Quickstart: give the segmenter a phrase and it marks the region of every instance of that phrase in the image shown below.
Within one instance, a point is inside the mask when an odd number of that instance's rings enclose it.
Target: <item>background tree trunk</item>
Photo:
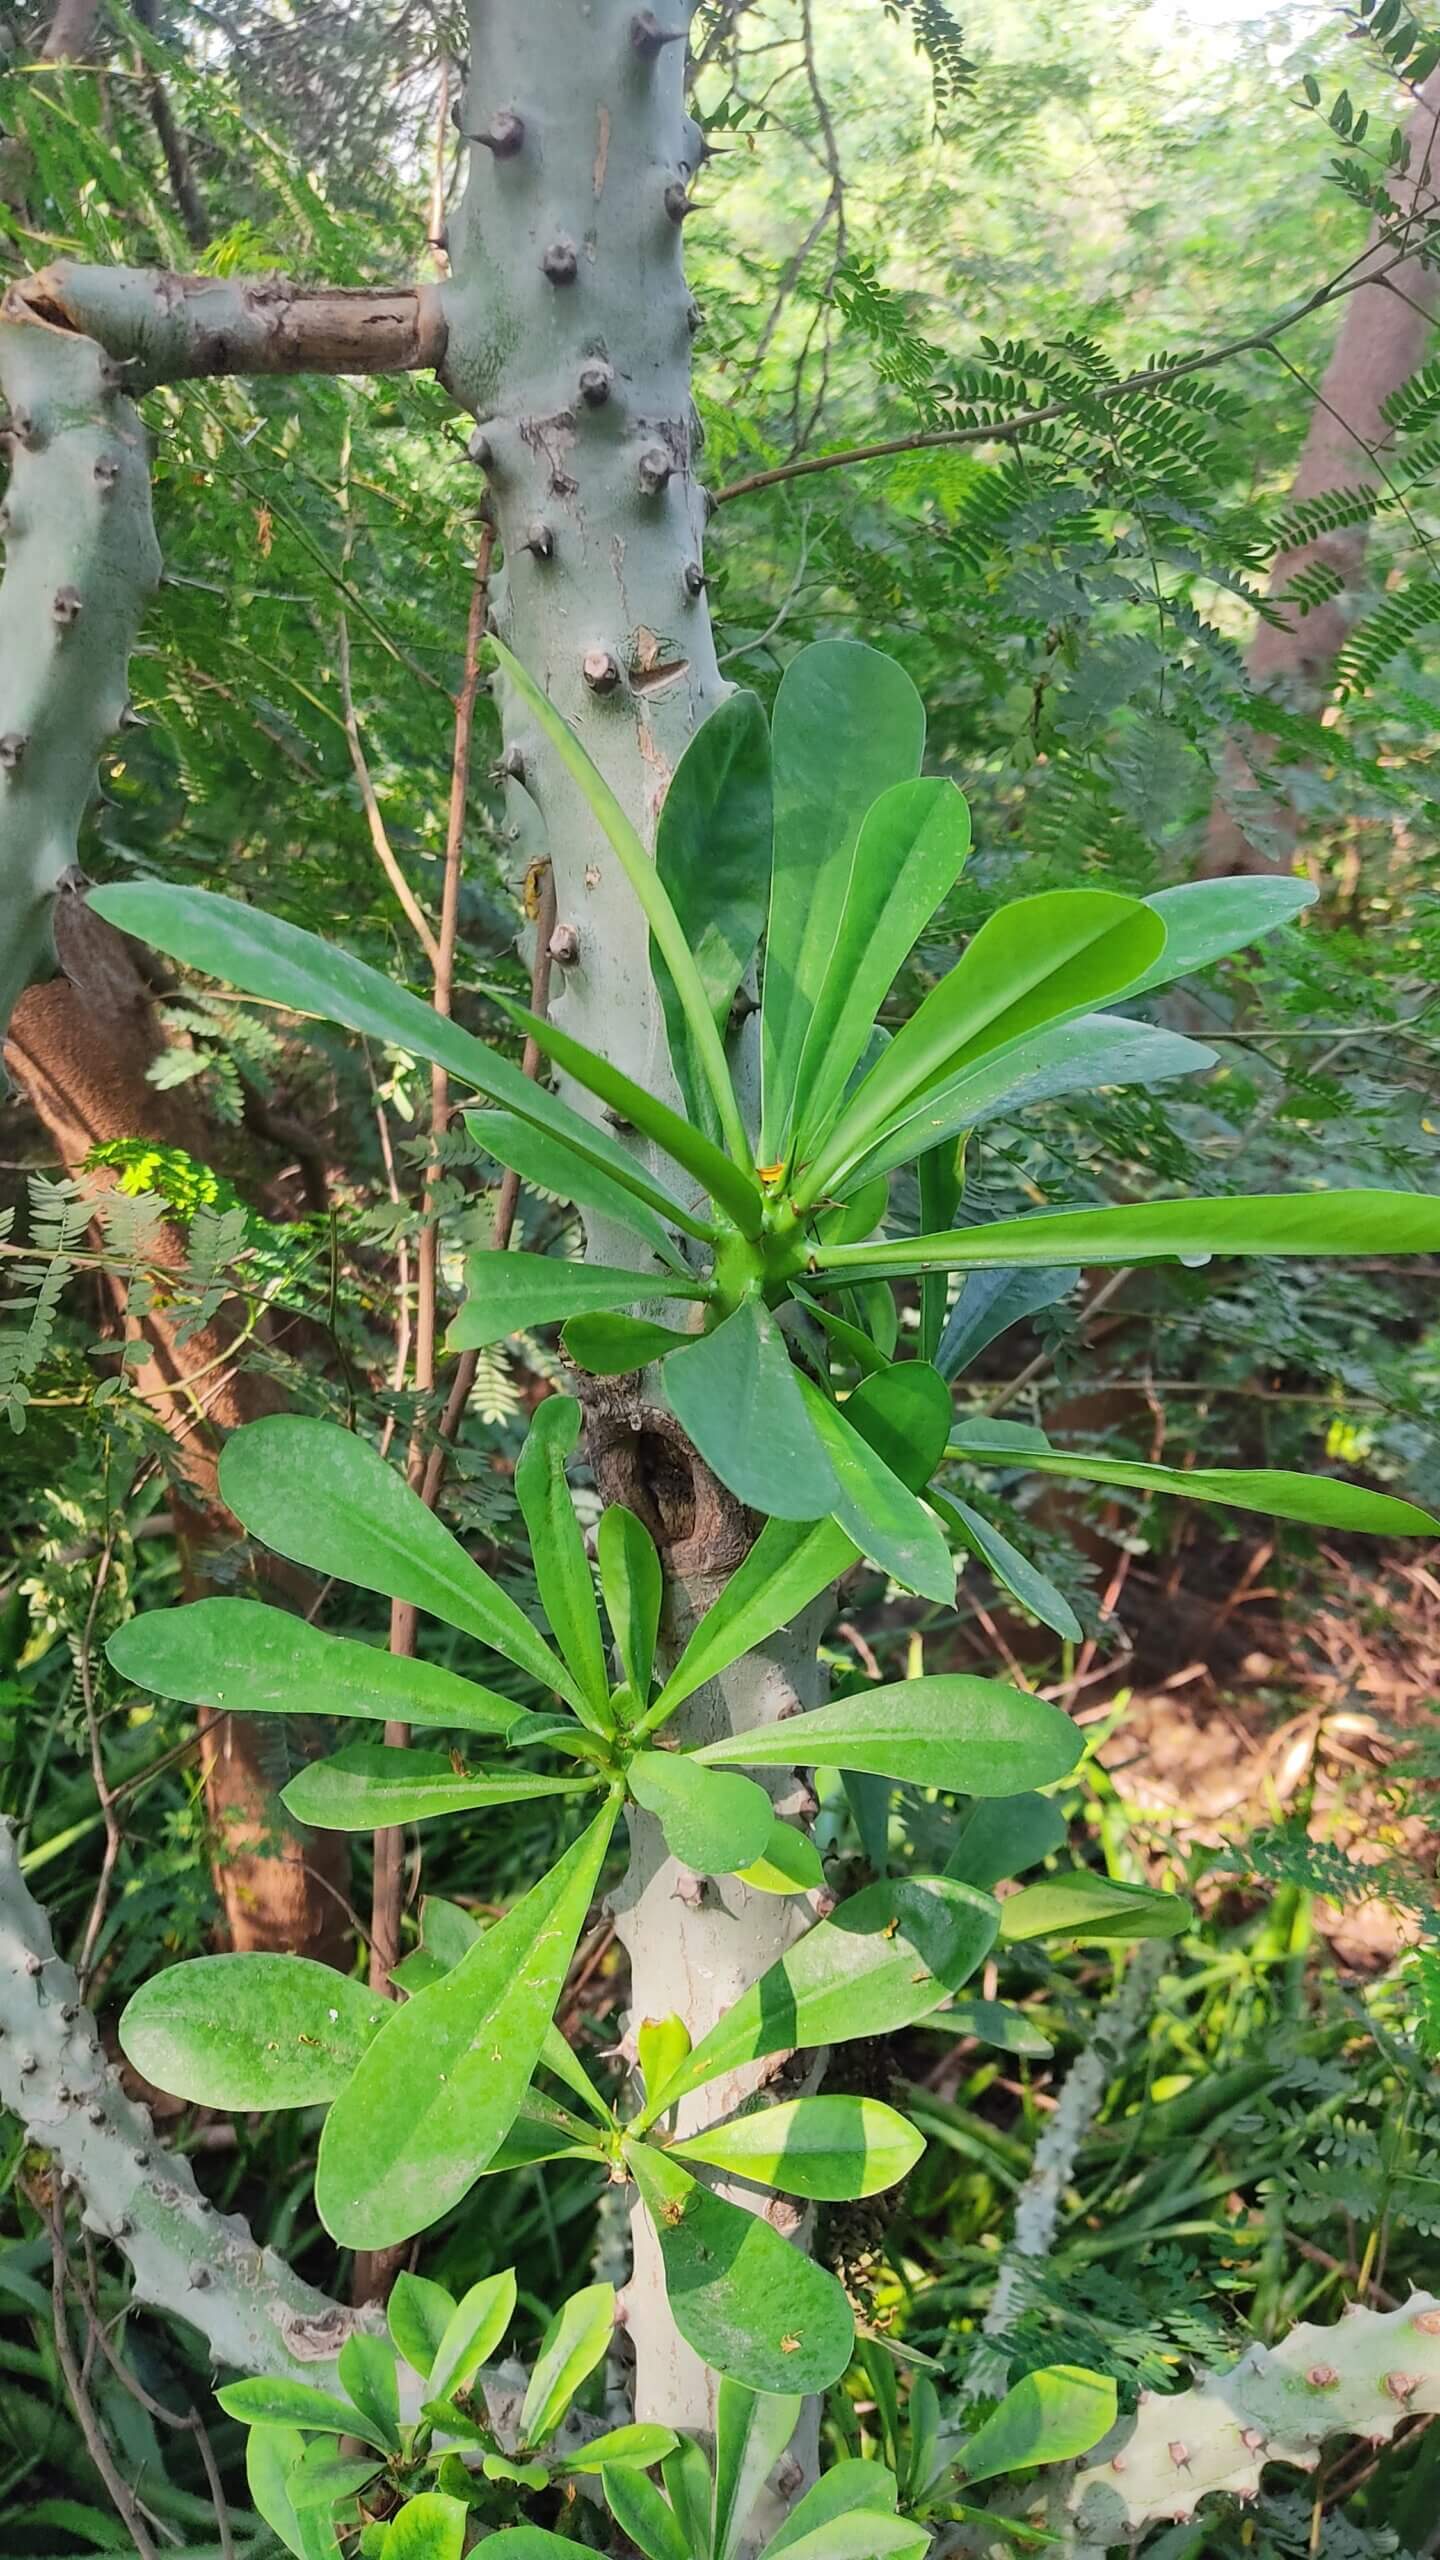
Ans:
[[[1320,385],[1291,493],[1295,505],[1341,488],[1378,486],[1384,481],[1384,451],[1393,439],[1383,408],[1422,363],[1440,296],[1440,267],[1417,257],[1349,295],[1331,359]],[[1303,569],[1323,563],[1341,579],[1341,591],[1307,613],[1286,606],[1282,624],[1260,624],[1246,661],[1251,684],[1311,714],[1321,706],[1357,609],[1369,544],[1365,522],[1338,529],[1276,557],[1269,592],[1281,597]],[[1283,797],[1261,787],[1265,747],[1250,735],[1229,741],[1210,817],[1200,876],[1288,872],[1302,829],[1302,815]],[[1440,118],[1440,69],[1422,87],[1408,129],[1410,169],[1392,190],[1401,217],[1423,207],[1433,218],[1437,189],[1437,122]],[[1380,226],[1376,224],[1367,255],[1380,256]]]
[[[59,0],[40,56],[45,62],[81,59],[89,49],[94,35],[98,11],[98,0]]]
[[[79,1175],[95,1145],[137,1137],[208,1160],[214,1142],[187,1088],[163,1092],[146,1075],[164,1045],[150,991],[123,938],[70,895],[62,894],[57,911],[57,941],[67,973],[25,991],[15,1009],[5,1056],[68,1172]],[[213,1870],[230,1944],[237,1949],[304,1953],[344,1967],[349,1961],[348,1846],[344,1834],[303,1830],[278,1801],[298,1732],[262,1718],[214,1716],[201,1709],[205,1790],[213,1843]],[[126,1339],[144,1341],[147,1358],[131,1372],[133,1384],[178,1443],[188,1490],[173,1503],[184,1596],[195,1599],[211,1588],[213,1551],[233,1545],[242,1532],[219,1498],[216,1463],[225,1431],[284,1405],[275,1381],[231,1358],[238,1326],[223,1307],[211,1322],[182,1337],[159,1306],[139,1323],[126,1319]],[[188,1261],[188,1239],[180,1226],[163,1224],[156,1240],[156,1260],[179,1273]],[[295,1584],[278,1558],[267,1562],[295,1598]],[[105,1188],[114,1178],[100,1167],[86,1178]],[[117,1314],[124,1314],[124,1291],[110,1287]]]

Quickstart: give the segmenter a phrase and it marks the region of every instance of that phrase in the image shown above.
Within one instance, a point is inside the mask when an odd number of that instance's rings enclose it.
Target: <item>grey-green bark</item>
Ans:
[[[477,136],[464,201],[449,226],[454,279],[444,296],[449,341],[442,378],[477,419],[474,450],[489,476],[506,566],[496,594],[500,629],[586,746],[647,843],[684,744],[723,694],[703,582],[705,511],[691,393],[691,345],[698,316],[683,271],[683,211],[703,150],[683,93],[688,0],[641,14],[624,0],[596,0],[566,13],[564,36],[532,0],[486,0],[472,9],[463,130]],[[555,1018],[650,1089],[676,1101],[641,909],[577,788],[502,695],[515,866],[540,853],[553,859],[560,927],[572,927],[574,956],[551,1000]],[[812,1917],[802,1904],[684,1875],[666,1853],[653,1820],[631,1810],[631,1864],[614,1909],[630,1959],[634,2020],[679,2013],[697,2040]],[[666,1554],[676,1625],[706,1600],[745,1551],[747,1523],[637,1382],[591,1407],[591,1447],[604,1493],[645,1516]],[[636,2215],[634,2268],[623,2302],[636,2362],[636,2416],[707,2431],[715,2384],[673,2328],[648,2223]],[[814,1697],[815,1647],[799,1632],[738,1666],[689,1710],[698,1731],[770,1721]],[[629,1260],[625,1238],[593,1232],[596,1258]],[[706,2115],[734,2103],[740,2088],[706,2092]]]

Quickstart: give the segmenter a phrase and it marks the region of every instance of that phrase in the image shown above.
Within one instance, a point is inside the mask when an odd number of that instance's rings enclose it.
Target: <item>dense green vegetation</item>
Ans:
[[[1434,1902],[1437,589],[1430,559],[1440,375],[1427,362],[1392,399],[1383,458],[1359,451],[1352,495],[1291,501],[1318,382],[1435,47],[1395,3],[1252,24],[1089,0],[1076,9],[982,9],[964,20],[920,0],[700,9],[692,100],[711,146],[687,223],[710,601],[724,673],[770,716],[811,644],[859,640],[900,667],[928,719],[925,772],[972,813],[973,850],[943,864],[894,987],[877,987],[888,1031],[1020,900],[1106,892],[1141,936],[1199,868],[1217,792],[1284,877],[1266,938],[1222,937],[1183,993],[1146,1008],[1157,1039],[1214,1053],[1194,1080],[1061,1087],[1038,1113],[1000,1102],[957,1156],[895,1148],[888,1210],[898,1343],[953,1389],[955,1455],[928,1512],[905,1486],[885,1547],[857,1534],[790,1604],[846,1573],[817,1639],[840,1708],[931,1680],[936,1713],[979,1674],[1021,1698],[1015,1737],[1079,1712],[1073,1751],[1007,1787],[849,1745],[813,1777],[823,1892],[845,1898],[947,1873],[980,1895],[1018,1874],[1060,1898],[1027,1929],[1017,1907],[967,1990],[837,2046],[823,2083],[908,2162],[901,2117],[925,2153],[887,2190],[848,2198],[833,2177],[806,2279],[854,2316],[855,2358],[796,2376],[825,2391],[825,2462],[889,2466],[913,2537],[892,2516],[846,2552],[997,2549],[1026,2461],[1006,2437],[992,2466],[975,2437],[1007,2391],[1052,2368],[1098,2377],[1094,2426],[1048,2407],[1050,2457],[1301,2323],[1434,2286],[1440,1928]],[[264,1433],[354,1433],[424,1478],[454,1367],[426,1368],[431,1312],[475,1356],[440,1516],[502,1594],[545,1618],[573,1672],[607,1493],[574,1444],[575,1373],[666,1348],[626,1335],[621,1298],[567,1297],[593,1207],[559,1141],[544,1155],[456,1115],[437,1138],[422,1042],[317,1002],[306,1021],[228,946],[167,936],[164,890],[223,890],[430,999],[449,842],[463,844],[453,1013],[492,1055],[516,1063],[553,923],[485,684],[448,831],[467,610],[491,566],[467,426],[427,374],[185,381],[148,391],[166,572],[131,669],[127,728],[82,845],[115,919],[176,958],[124,998],[159,1031],[131,1075],[124,1133],[75,1143],[84,1112],[27,1076],[22,1016],[5,1114],[0,1810],[113,2053],[153,2078],[163,2131],[220,2210],[343,2295],[416,2226],[316,2185],[318,2102],[267,2112],[168,2078],[142,2028],[160,1968],[211,1956],[263,1905],[323,1753],[367,1728],[337,1728],[333,1667],[293,1702],[326,1720],[256,1717],[259,1798],[229,1805],[195,1661],[157,1670],[150,1612],[248,1602],[279,1549],[329,1636],[404,1643],[382,1595],[415,1596],[276,1526]],[[426,247],[460,150],[450,116],[464,31],[441,8],[103,8],[95,62],[41,65],[48,10],[5,13],[0,238],[7,275],[68,258],[377,285],[439,263]],[[468,2175],[418,2245],[420,2277],[467,2301],[473,2363],[514,2352],[549,2378],[474,2517],[504,2560],[663,2536],[626,2469],[609,2505],[538,2455],[573,2389],[595,2424],[622,2418],[604,2291],[628,2266],[619,2155],[638,2062],[651,2098],[679,2067],[630,2015],[615,1929],[590,1885],[621,1883],[553,1728],[534,1737],[546,1777],[485,1800],[461,1754],[412,1774],[454,1807],[372,1857],[378,1761],[328,1762],[355,1837],[308,1894],[306,1952],[350,1970],[356,2018],[388,1893],[413,1994],[565,1859],[575,1907],[558,2022],[598,2091],[586,2143],[511,2134],[503,2210]],[[24,2560],[132,2546],[266,2560],[276,2500],[241,2419],[274,2414],[234,2383],[217,2411],[202,2346],[128,2311],[121,2257],[70,2217],[41,2142],[0,2114],[0,2520]],[[1266,2468],[1259,2499],[1157,2524],[1147,2552],[1341,2560],[1437,2548],[1432,2363],[1393,2413],[1336,2434],[1312,2471]],[[949,1304],[915,1239],[1041,1211],[1191,1202],[1183,1261],[1100,1236],[993,1319],[974,1283]],[[580,1685],[609,1796],[651,1804],[681,1860],[723,1875],[755,1867],[753,1765],[695,1850],[694,1803],[625,1749],[645,1547],[598,1568],[622,1689]],[[1244,655],[1277,561],[1328,530],[1366,530],[1351,620],[1318,694],[1255,695]],[[1319,1199],[1298,1260],[1203,1261],[1219,1195],[1363,1190],[1405,1194],[1331,1265]],[[674,1407],[718,1476],[757,1510],[793,1494],[797,1442],[761,1482],[733,1430],[732,1377]],[[818,1366],[844,1393],[897,1349],[873,1289],[849,1289]],[[682,784],[659,874],[688,926],[703,906],[713,811]],[[199,1536],[189,1475],[218,1383],[250,1426]],[[695,1129],[728,1135],[673,965],[664,983],[670,1050]],[[1181,1504],[1164,1470],[1268,1471],[1252,1510]],[[541,1666],[486,1657],[516,1718],[552,1705]],[[84,1010],[116,1001],[63,911],[56,926]],[[822,1415],[825,1453],[865,1472],[864,1433]],[[427,1619],[421,1656],[468,1675],[467,1644]],[[1319,612],[1332,574],[1313,560],[1280,593]],[[468,1322],[466,1296],[523,1282],[498,1319]],[[1124,1001],[1150,953],[1079,990]],[[715,1248],[716,1313],[736,1316],[733,1257]],[[1019,1801],[998,1848],[981,1819],[992,1795]],[[1239,794],[1227,745],[1263,743]]]

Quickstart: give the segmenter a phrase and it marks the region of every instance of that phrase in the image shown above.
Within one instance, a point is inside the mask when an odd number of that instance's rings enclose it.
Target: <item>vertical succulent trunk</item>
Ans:
[[[701,567],[706,500],[699,483],[689,355],[698,317],[684,278],[682,235],[687,199],[704,147],[683,95],[689,0],[638,11],[628,0],[585,0],[556,18],[530,0],[485,0],[471,9],[470,63],[460,116],[472,144],[469,184],[451,229],[445,381],[478,422],[471,450],[488,477],[506,568],[496,594],[500,628],[579,736],[647,841],[685,741],[722,695]],[[551,999],[556,1019],[652,1090],[676,1100],[640,907],[580,793],[511,702],[501,702],[515,870],[543,851],[554,863],[564,980]],[[682,1876],[647,1816],[632,1815],[632,1865],[615,1907],[631,1962],[635,2017],[680,2012],[696,2039],[806,1922],[793,1903]],[[744,1553],[748,1526],[664,1413],[638,1394],[592,1409],[591,1446],[604,1492],[645,1516],[666,1555],[677,1627]],[[704,2430],[711,2420],[711,2380],[672,2328],[649,2231],[639,2224],[627,2319],[636,2357],[637,2415]],[[709,1729],[772,1720],[812,1692],[814,1648],[797,1635],[737,1669],[692,1711]],[[594,1231],[590,1249],[606,1259],[628,1259],[624,1240]]]

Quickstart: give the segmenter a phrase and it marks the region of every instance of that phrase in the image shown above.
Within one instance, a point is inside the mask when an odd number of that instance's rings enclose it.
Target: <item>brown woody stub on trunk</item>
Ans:
[[[159,269],[111,269],[63,260],[10,285],[0,306],[0,320],[41,322],[95,340],[126,370],[125,387],[133,393],[163,381],[223,375],[374,374],[438,369],[445,357],[448,328],[438,288],[425,283],[376,290],[298,284],[280,275],[223,279]]]

